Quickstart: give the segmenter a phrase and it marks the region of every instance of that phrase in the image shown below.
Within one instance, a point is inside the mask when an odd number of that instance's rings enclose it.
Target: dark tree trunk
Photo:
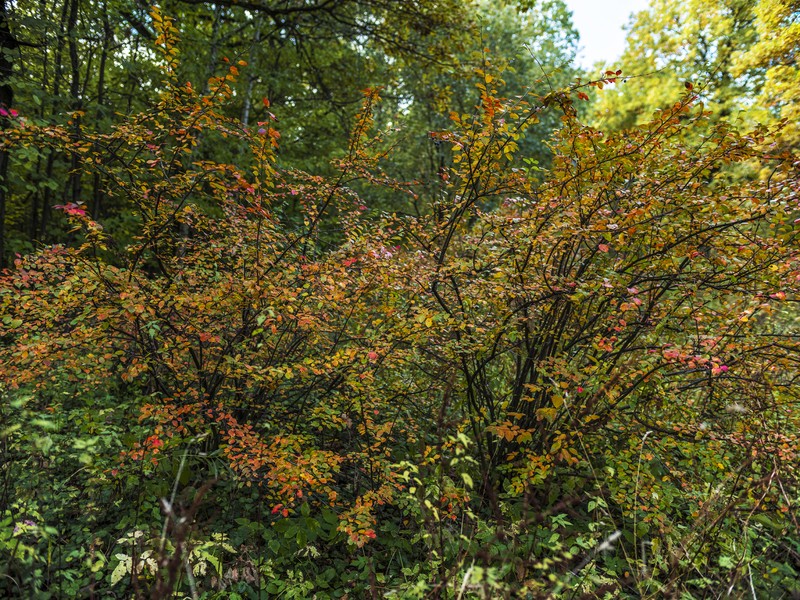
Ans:
[[[64,0],[62,8],[54,60],[53,95],[53,113],[57,114],[60,107],[58,101],[63,73],[63,65],[62,61],[65,38],[65,29],[67,22],[70,6],[70,0]],[[48,186],[44,193],[39,233],[41,241],[46,241],[52,198],[52,191]],[[52,150],[48,156],[47,164],[45,173],[47,180],[52,179],[56,159],[56,155]]]
[[[98,124],[102,121],[105,101],[105,73],[109,50],[112,42],[113,31],[108,18],[107,2],[104,1],[102,5],[103,35],[103,41],[99,67],[98,81],[97,86],[97,103],[98,107],[97,111],[96,120]],[[96,220],[100,218],[101,203],[102,197],[102,180],[99,172],[95,172],[93,180],[93,192],[91,212],[92,216]]]
[[[80,66],[78,52],[76,28],[78,16],[79,0],[70,0],[70,6],[67,27],[67,35],[71,73],[70,87],[71,109],[76,112],[81,109],[80,88]],[[71,203],[79,203],[81,191],[80,160],[78,153],[73,153],[71,157],[67,197]],[[81,120],[80,116],[74,116],[73,121],[76,138],[80,135]]]
[[[254,69],[255,63],[255,56],[257,48],[261,41],[261,34],[262,20],[260,16],[255,23],[255,31],[253,41],[250,47],[248,64],[252,65],[249,71],[247,89],[243,102],[242,119],[243,126],[248,127],[252,103],[252,95],[255,83],[258,78]]]
[[[0,0],[0,106],[7,111],[13,106],[13,89],[10,83],[13,67],[13,63],[11,59],[12,53],[18,46],[17,41],[11,32],[8,21],[8,9],[6,0]],[[7,196],[8,192],[7,183],[9,156],[7,151],[1,151],[0,156],[0,269],[5,268],[6,264],[6,234],[5,223]],[[0,128],[5,129],[10,124],[8,115],[1,115],[0,120]]]

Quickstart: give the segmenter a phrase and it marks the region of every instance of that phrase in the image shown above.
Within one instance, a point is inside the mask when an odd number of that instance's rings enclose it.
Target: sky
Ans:
[[[613,62],[620,57],[624,49],[625,33],[622,28],[627,22],[631,13],[646,9],[649,4],[648,0],[565,0],[566,5],[573,12],[573,22],[580,34],[580,45],[583,49],[578,55],[578,63],[588,69],[597,61],[603,61],[608,66],[614,66]]]

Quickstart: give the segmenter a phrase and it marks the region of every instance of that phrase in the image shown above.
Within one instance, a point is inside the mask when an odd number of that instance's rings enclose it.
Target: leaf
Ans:
[[[550,422],[553,422],[557,414],[557,409],[549,407],[544,407],[537,410],[536,413],[537,419],[540,421],[545,419]]]
[[[733,559],[729,556],[725,555],[721,555],[718,560],[718,564],[722,567],[726,569],[731,569],[735,568],[736,564]]]
[[[132,557],[122,554],[116,554],[115,557],[120,561],[112,572],[110,579],[112,586],[115,585],[131,572],[132,564]]]

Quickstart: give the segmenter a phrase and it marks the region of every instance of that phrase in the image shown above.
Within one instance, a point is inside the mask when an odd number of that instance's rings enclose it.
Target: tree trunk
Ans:
[[[52,112],[57,115],[59,109],[58,100],[63,72],[63,65],[62,61],[65,38],[65,29],[67,22],[70,5],[70,0],[64,0],[62,8],[54,60],[53,94],[52,95],[53,101]],[[44,194],[39,232],[40,240],[46,241],[52,198],[52,193],[51,188],[47,187]],[[48,156],[47,164],[45,174],[47,180],[52,179],[56,157],[55,153],[51,151]]]
[[[257,48],[261,40],[261,34],[262,18],[260,17],[256,20],[254,37],[250,48],[248,64],[249,65],[248,74],[248,83],[245,95],[241,121],[246,128],[249,123],[249,119],[252,103],[252,93],[257,76],[254,71],[255,55]]]
[[[97,107],[96,121],[98,124],[102,121],[104,108],[105,96],[105,73],[109,49],[112,41],[113,32],[108,17],[107,2],[104,1],[102,5],[103,35],[103,41],[99,69],[97,89]],[[102,180],[99,172],[95,172],[93,180],[93,198],[91,210],[91,214],[95,220],[99,220],[102,195]]]
[[[0,105],[6,112],[12,108],[13,100],[13,89],[10,83],[13,67],[11,59],[12,53],[17,47],[17,41],[11,33],[8,22],[8,13],[6,0],[0,0]],[[6,268],[6,235],[5,222],[8,187],[7,177],[8,173],[9,155],[5,150],[0,153],[0,269]],[[0,128],[4,130],[9,126],[9,118],[7,114],[0,116]]]
[[[71,73],[70,87],[71,109],[76,112],[81,109],[80,88],[80,69],[76,31],[79,4],[79,0],[70,0],[70,6],[67,27],[67,35]],[[77,153],[73,153],[70,162],[70,173],[66,198],[73,203],[79,203],[81,191],[80,160]],[[73,121],[76,137],[80,136],[81,117],[75,116]]]

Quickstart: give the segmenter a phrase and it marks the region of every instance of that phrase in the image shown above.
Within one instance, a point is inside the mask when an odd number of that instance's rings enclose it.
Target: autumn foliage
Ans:
[[[324,177],[279,167],[280,127],[273,119],[247,128],[221,111],[244,64],[232,64],[202,92],[177,79],[176,29],[167,17],[154,13],[166,81],[157,104],[106,132],[37,124],[19,115],[2,136],[4,150],[44,147],[75,156],[82,173],[102,176],[107,192],[129,211],[133,224],[119,235],[79,203],[59,206],[73,228],[72,242],[20,257],[2,277],[0,343],[5,445],[15,448],[14,474],[33,468],[25,453],[44,470],[81,469],[64,484],[86,503],[99,531],[78,559],[91,574],[77,595],[124,589],[128,597],[184,590],[220,598],[255,589],[289,597],[508,597],[614,593],[621,597],[701,595],[721,587],[796,592],[798,473],[796,301],[800,284],[797,162],[765,127],[745,134],[721,123],[712,127],[692,93],[639,128],[615,135],[581,124],[572,103],[620,74],[541,96],[503,98],[503,72],[488,63],[475,73],[481,103],[470,113],[452,113],[450,129],[430,135],[450,153],[433,198],[417,215],[372,210],[371,190],[422,203],[427,196],[418,185],[386,176],[394,141],[372,126],[379,90],[367,90],[348,151],[335,162],[336,175]],[[58,568],[33,576],[43,545],[66,543],[42,524],[37,538],[0,537],[0,547],[16,579],[36,593],[58,590]],[[555,158],[545,173],[519,153],[518,140],[542,115],[553,111],[564,125],[551,142]],[[89,458],[52,457],[53,430],[72,427],[95,446]],[[4,498],[6,529],[28,517],[34,494],[21,488],[13,503]],[[221,143],[237,151],[234,165],[210,160],[208,149]],[[103,506],[113,506],[119,527],[103,522]],[[135,512],[119,505],[135,498]]]

